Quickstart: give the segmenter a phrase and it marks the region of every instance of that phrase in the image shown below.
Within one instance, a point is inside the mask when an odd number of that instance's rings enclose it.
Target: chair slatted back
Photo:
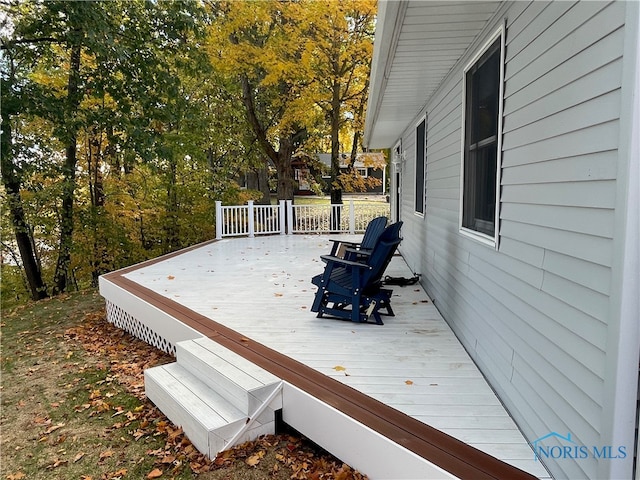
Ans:
[[[363,237],[360,246],[361,250],[371,250],[375,246],[376,242],[380,236],[384,231],[387,224],[387,217],[383,216],[375,218],[371,220],[367,226]]]
[[[364,275],[362,281],[362,287],[365,288],[377,284],[381,279],[397,248],[401,241],[400,235],[400,231],[403,222],[400,221],[390,225],[384,229],[383,233],[379,237],[368,259],[367,264],[371,267]]]

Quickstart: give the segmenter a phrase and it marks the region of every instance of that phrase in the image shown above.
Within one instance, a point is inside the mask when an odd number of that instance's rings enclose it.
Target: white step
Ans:
[[[232,351],[208,338],[204,337],[176,343],[176,355],[178,364],[200,379],[231,403],[248,415],[252,415],[278,386],[281,382],[277,377]],[[270,406],[270,412],[282,408],[280,395]]]
[[[176,425],[181,427],[189,439],[200,452],[207,454],[211,458],[215,458],[216,454],[225,448],[230,440],[244,427],[248,419],[247,415],[177,363],[173,363],[145,370],[145,389],[147,397]],[[257,429],[263,425],[256,425]]]

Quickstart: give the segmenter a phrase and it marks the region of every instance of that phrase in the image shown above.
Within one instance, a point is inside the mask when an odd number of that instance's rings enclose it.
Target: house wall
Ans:
[[[531,443],[553,431],[565,436],[569,433],[582,446],[605,446],[626,436],[612,434],[608,426],[613,420],[609,410],[611,378],[620,366],[610,358],[618,356],[610,336],[619,329],[614,317],[617,252],[614,248],[621,226],[616,223],[616,206],[629,165],[619,152],[625,108],[623,94],[625,35],[637,39],[637,24],[625,27],[628,13],[637,14],[637,8],[625,2],[516,2],[504,5],[401,137],[404,152],[402,200],[403,240],[401,250],[413,271],[423,274],[422,281],[437,306],[490,381]],[[498,250],[459,234],[463,67],[494,31],[506,22],[505,86],[499,244]],[[544,460],[556,478],[610,478],[614,471],[630,479],[634,448],[632,439],[626,447],[626,459],[563,458]],[[415,126],[424,114],[428,115],[426,216],[414,215]],[[630,367],[637,380],[637,361]]]

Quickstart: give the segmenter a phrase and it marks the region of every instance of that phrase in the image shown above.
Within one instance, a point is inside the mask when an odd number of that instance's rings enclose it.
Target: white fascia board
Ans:
[[[369,145],[377,119],[389,72],[392,64],[399,35],[401,31],[405,13],[408,6],[408,0],[387,0],[378,2],[378,10],[372,64],[370,76],[370,85],[363,141],[365,148]]]

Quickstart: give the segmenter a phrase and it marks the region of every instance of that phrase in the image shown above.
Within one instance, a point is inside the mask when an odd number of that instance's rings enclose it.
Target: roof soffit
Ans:
[[[481,32],[497,10],[501,2],[415,1],[380,1],[375,40],[371,79],[371,87],[365,126],[365,145],[369,148],[387,148],[398,139],[405,128],[420,112],[448,74]]]

